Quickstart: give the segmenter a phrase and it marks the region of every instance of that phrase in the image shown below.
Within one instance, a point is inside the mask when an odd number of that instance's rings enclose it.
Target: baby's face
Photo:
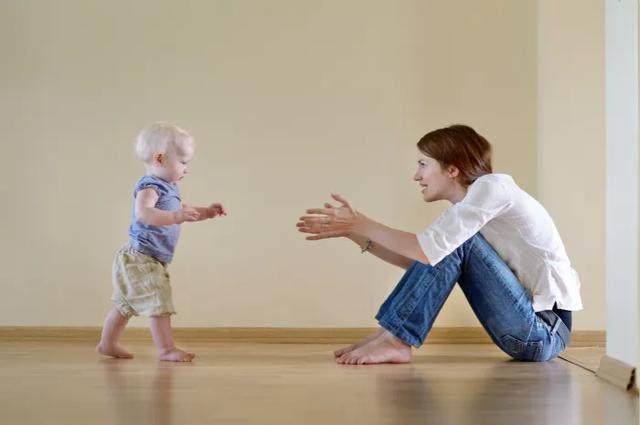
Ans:
[[[169,149],[167,151],[163,157],[161,167],[158,167],[158,172],[163,174],[158,177],[170,182],[175,183],[182,179],[188,173],[187,166],[188,164],[194,156],[194,144],[192,139],[187,139],[176,146]]]

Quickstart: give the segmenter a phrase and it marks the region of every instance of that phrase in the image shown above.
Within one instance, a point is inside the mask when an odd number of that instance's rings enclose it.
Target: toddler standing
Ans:
[[[213,204],[208,207],[193,207],[182,204],[177,184],[187,173],[187,165],[194,155],[194,140],[186,131],[174,125],[163,123],[156,123],[140,132],[136,142],[136,154],[145,163],[146,173],[137,183],[133,193],[134,199],[132,222],[129,228],[129,243],[117,252],[113,265],[113,296],[114,306],[106,317],[100,342],[95,349],[101,354],[117,358],[133,358],[132,354],[119,345],[118,341],[131,316],[141,315],[150,317],[151,332],[158,352],[159,359],[165,361],[191,361],[196,355],[177,348],[172,338],[170,316],[175,313],[172,302],[170,280],[167,265],[172,261],[182,222],[200,221],[227,214],[221,204]]]

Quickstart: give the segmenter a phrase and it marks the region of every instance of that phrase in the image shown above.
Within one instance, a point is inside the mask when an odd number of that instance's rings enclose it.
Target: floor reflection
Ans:
[[[441,363],[408,365],[389,369],[379,375],[377,388],[380,411],[384,412],[385,424],[488,424],[497,425],[506,424],[533,425],[555,423],[561,418],[561,423],[568,425],[590,423],[583,418],[584,407],[582,403],[583,396],[579,382],[570,375],[569,364],[560,360],[538,364],[528,364],[507,360],[503,362],[481,363],[470,367],[468,362],[457,369],[454,361],[448,364]]]
[[[174,423],[172,415],[173,409],[173,382],[174,368],[183,366],[169,363],[159,362],[150,377],[148,370],[138,370],[133,362],[127,361],[106,359],[102,364],[104,370],[108,401],[110,405],[114,424],[159,425],[170,425]],[[145,392],[140,389],[147,389]]]

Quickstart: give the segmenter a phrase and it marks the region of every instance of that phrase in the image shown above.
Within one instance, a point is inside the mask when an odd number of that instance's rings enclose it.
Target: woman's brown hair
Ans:
[[[481,176],[492,172],[491,157],[491,145],[486,139],[469,126],[457,124],[429,132],[418,141],[417,147],[423,154],[437,160],[443,168],[453,165],[459,169],[460,173],[458,177],[460,183],[464,186],[468,186]]]

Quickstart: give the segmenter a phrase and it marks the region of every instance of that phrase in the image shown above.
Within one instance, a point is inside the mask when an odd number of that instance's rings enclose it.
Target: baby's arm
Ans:
[[[198,221],[201,217],[199,213],[193,208],[186,206],[176,211],[163,211],[154,207],[159,197],[156,191],[150,187],[142,190],[138,191],[135,201],[135,211],[137,220],[144,224],[158,226],[180,224],[186,221]]]
[[[219,203],[214,203],[207,207],[189,207],[196,211],[201,215],[199,220],[203,220],[212,218],[223,215],[228,215],[223,205]],[[185,207],[187,205],[182,205]]]

